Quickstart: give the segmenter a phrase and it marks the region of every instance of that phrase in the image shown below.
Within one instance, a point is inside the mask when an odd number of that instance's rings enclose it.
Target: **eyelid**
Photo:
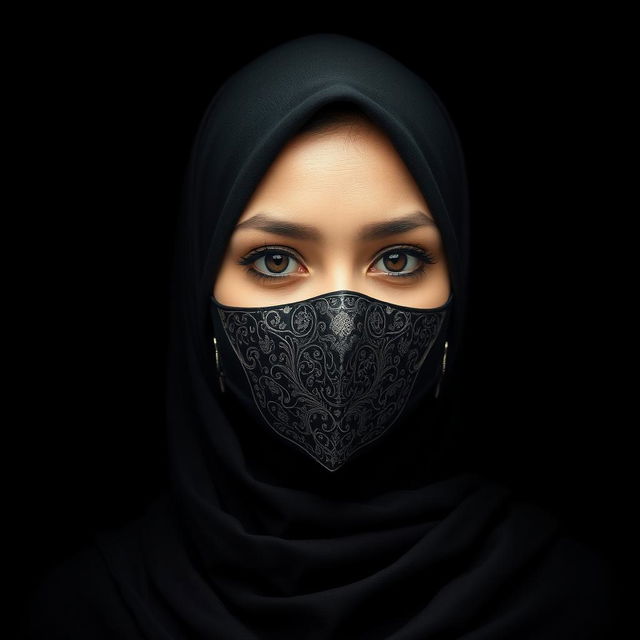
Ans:
[[[265,245],[252,250],[238,260],[239,264],[249,264],[269,251],[281,251],[289,256],[289,254],[297,260],[304,262],[304,258],[293,248],[282,245]]]
[[[381,249],[370,258],[369,263],[374,264],[388,253],[394,250],[404,251],[421,259],[425,262],[433,263],[437,262],[430,250],[419,245],[401,244],[394,244]],[[282,245],[264,245],[264,246],[253,249],[247,254],[243,256],[238,260],[238,264],[244,265],[251,264],[260,258],[273,251],[279,251],[291,257],[298,262],[305,262],[304,258],[293,248]],[[426,261],[423,259],[425,256],[430,259]]]
[[[408,252],[412,251],[420,255],[427,255],[431,256],[432,252],[425,248],[418,245],[400,244],[395,244],[384,248],[378,251],[371,259],[372,262],[377,262],[377,260],[386,254],[395,249],[404,250]]]
[[[244,255],[238,262],[243,265],[252,262],[251,258],[257,259],[269,250],[279,250],[285,253],[289,253],[296,259],[303,262],[305,261],[301,254],[291,247],[283,245],[264,245],[250,251],[249,253]],[[374,262],[390,251],[396,249],[412,250],[424,254],[431,255],[431,251],[418,245],[400,244],[394,244],[379,250],[370,258],[370,262]]]

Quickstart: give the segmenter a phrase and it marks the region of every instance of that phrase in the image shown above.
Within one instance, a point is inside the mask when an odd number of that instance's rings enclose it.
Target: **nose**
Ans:
[[[364,281],[364,274],[359,273],[355,266],[348,261],[345,256],[341,259],[335,258],[324,269],[322,275],[318,280],[318,293],[345,290],[360,292],[365,293],[366,284]]]

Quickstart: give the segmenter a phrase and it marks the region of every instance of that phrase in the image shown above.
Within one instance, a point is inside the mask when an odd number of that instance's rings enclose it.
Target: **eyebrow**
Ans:
[[[321,232],[315,227],[308,225],[295,223],[271,217],[267,212],[260,212],[243,222],[236,225],[235,230],[242,229],[257,229],[301,240],[320,240]],[[392,220],[368,224],[363,227],[358,236],[359,241],[371,241],[395,234],[406,232],[422,226],[436,226],[434,220],[422,211],[415,211]]]

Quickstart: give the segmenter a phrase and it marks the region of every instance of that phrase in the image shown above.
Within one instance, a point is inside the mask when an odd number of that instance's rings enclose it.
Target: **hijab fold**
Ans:
[[[198,128],[186,172],[173,266],[170,345],[167,372],[167,422],[172,490],[126,528],[102,532],[96,540],[111,574],[144,639],[305,639],[546,638],[588,638],[605,624],[608,592],[597,585],[605,569],[588,550],[567,540],[555,519],[536,507],[517,501],[509,489],[460,468],[452,411],[468,295],[469,205],[464,160],[459,138],[443,104],[426,82],[403,64],[372,45],[341,35],[324,33],[297,38],[269,50],[228,78],[215,94]],[[441,398],[427,397],[421,406],[340,471],[330,473],[252,422],[246,408],[218,389],[208,305],[215,279],[234,227],[256,187],[283,146],[322,105],[345,100],[357,104],[388,135],[425,196],[441,234],[450,270],[454,304],[448,339],[449,351]]]

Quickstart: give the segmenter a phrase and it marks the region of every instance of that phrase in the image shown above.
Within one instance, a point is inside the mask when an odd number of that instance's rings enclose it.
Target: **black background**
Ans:
[[[19,221],[19,232],[6,240],[21,256],[7,272],[11,283],[21,273],[16,308],[8,310],[22,332],[5,336],[7,347],[19,347],[19,358],[10,367],[10,401],[18,403],[7,430],[18,438],[13,488],[17,516],[11,519],[20,565],[20,597],[50,568],[87,541],[97,529],[126,522],[167,485],[164,400],[164,381],[168,323],[168,280],[181,184],[190,146],[205,108],[221,81],[258,54],[291,37],[319,31],[339,32],[374,43],[422,75],[441,97],[458,128],[466,154],[473,206],[472,283],[465,411],[473,428],[478,470],[509,485],[560,516],[576,535],[605,553],[624,575],[628,550],[629,495],[625,493],[629,420],[622,415],[620,357],[625,357],[626,337],[620,321],[616,252],[605,207],[615,183],[607,150],[616,109],[611,106],[616,58],[599,47],[604,33],[615,41],[615,26],[599,24],[597,14],[580,23],[544,15],[460,23],[461,16],[417,20],[407,15],[392,25],[382,18],[376,27],[357,19],[308,18],[308,28],[278,28],[255,17],[251,25],[195,15],[179,26],[167,14],[162,22],[94,18],[73,26],[58,15],[54,29],[43,16],[37,30],[26,29],[10,58],[19,66],[19,90],[12,94],[19,113],[8,123],[20,141],[15,156],[17,207],[9,218]]]

